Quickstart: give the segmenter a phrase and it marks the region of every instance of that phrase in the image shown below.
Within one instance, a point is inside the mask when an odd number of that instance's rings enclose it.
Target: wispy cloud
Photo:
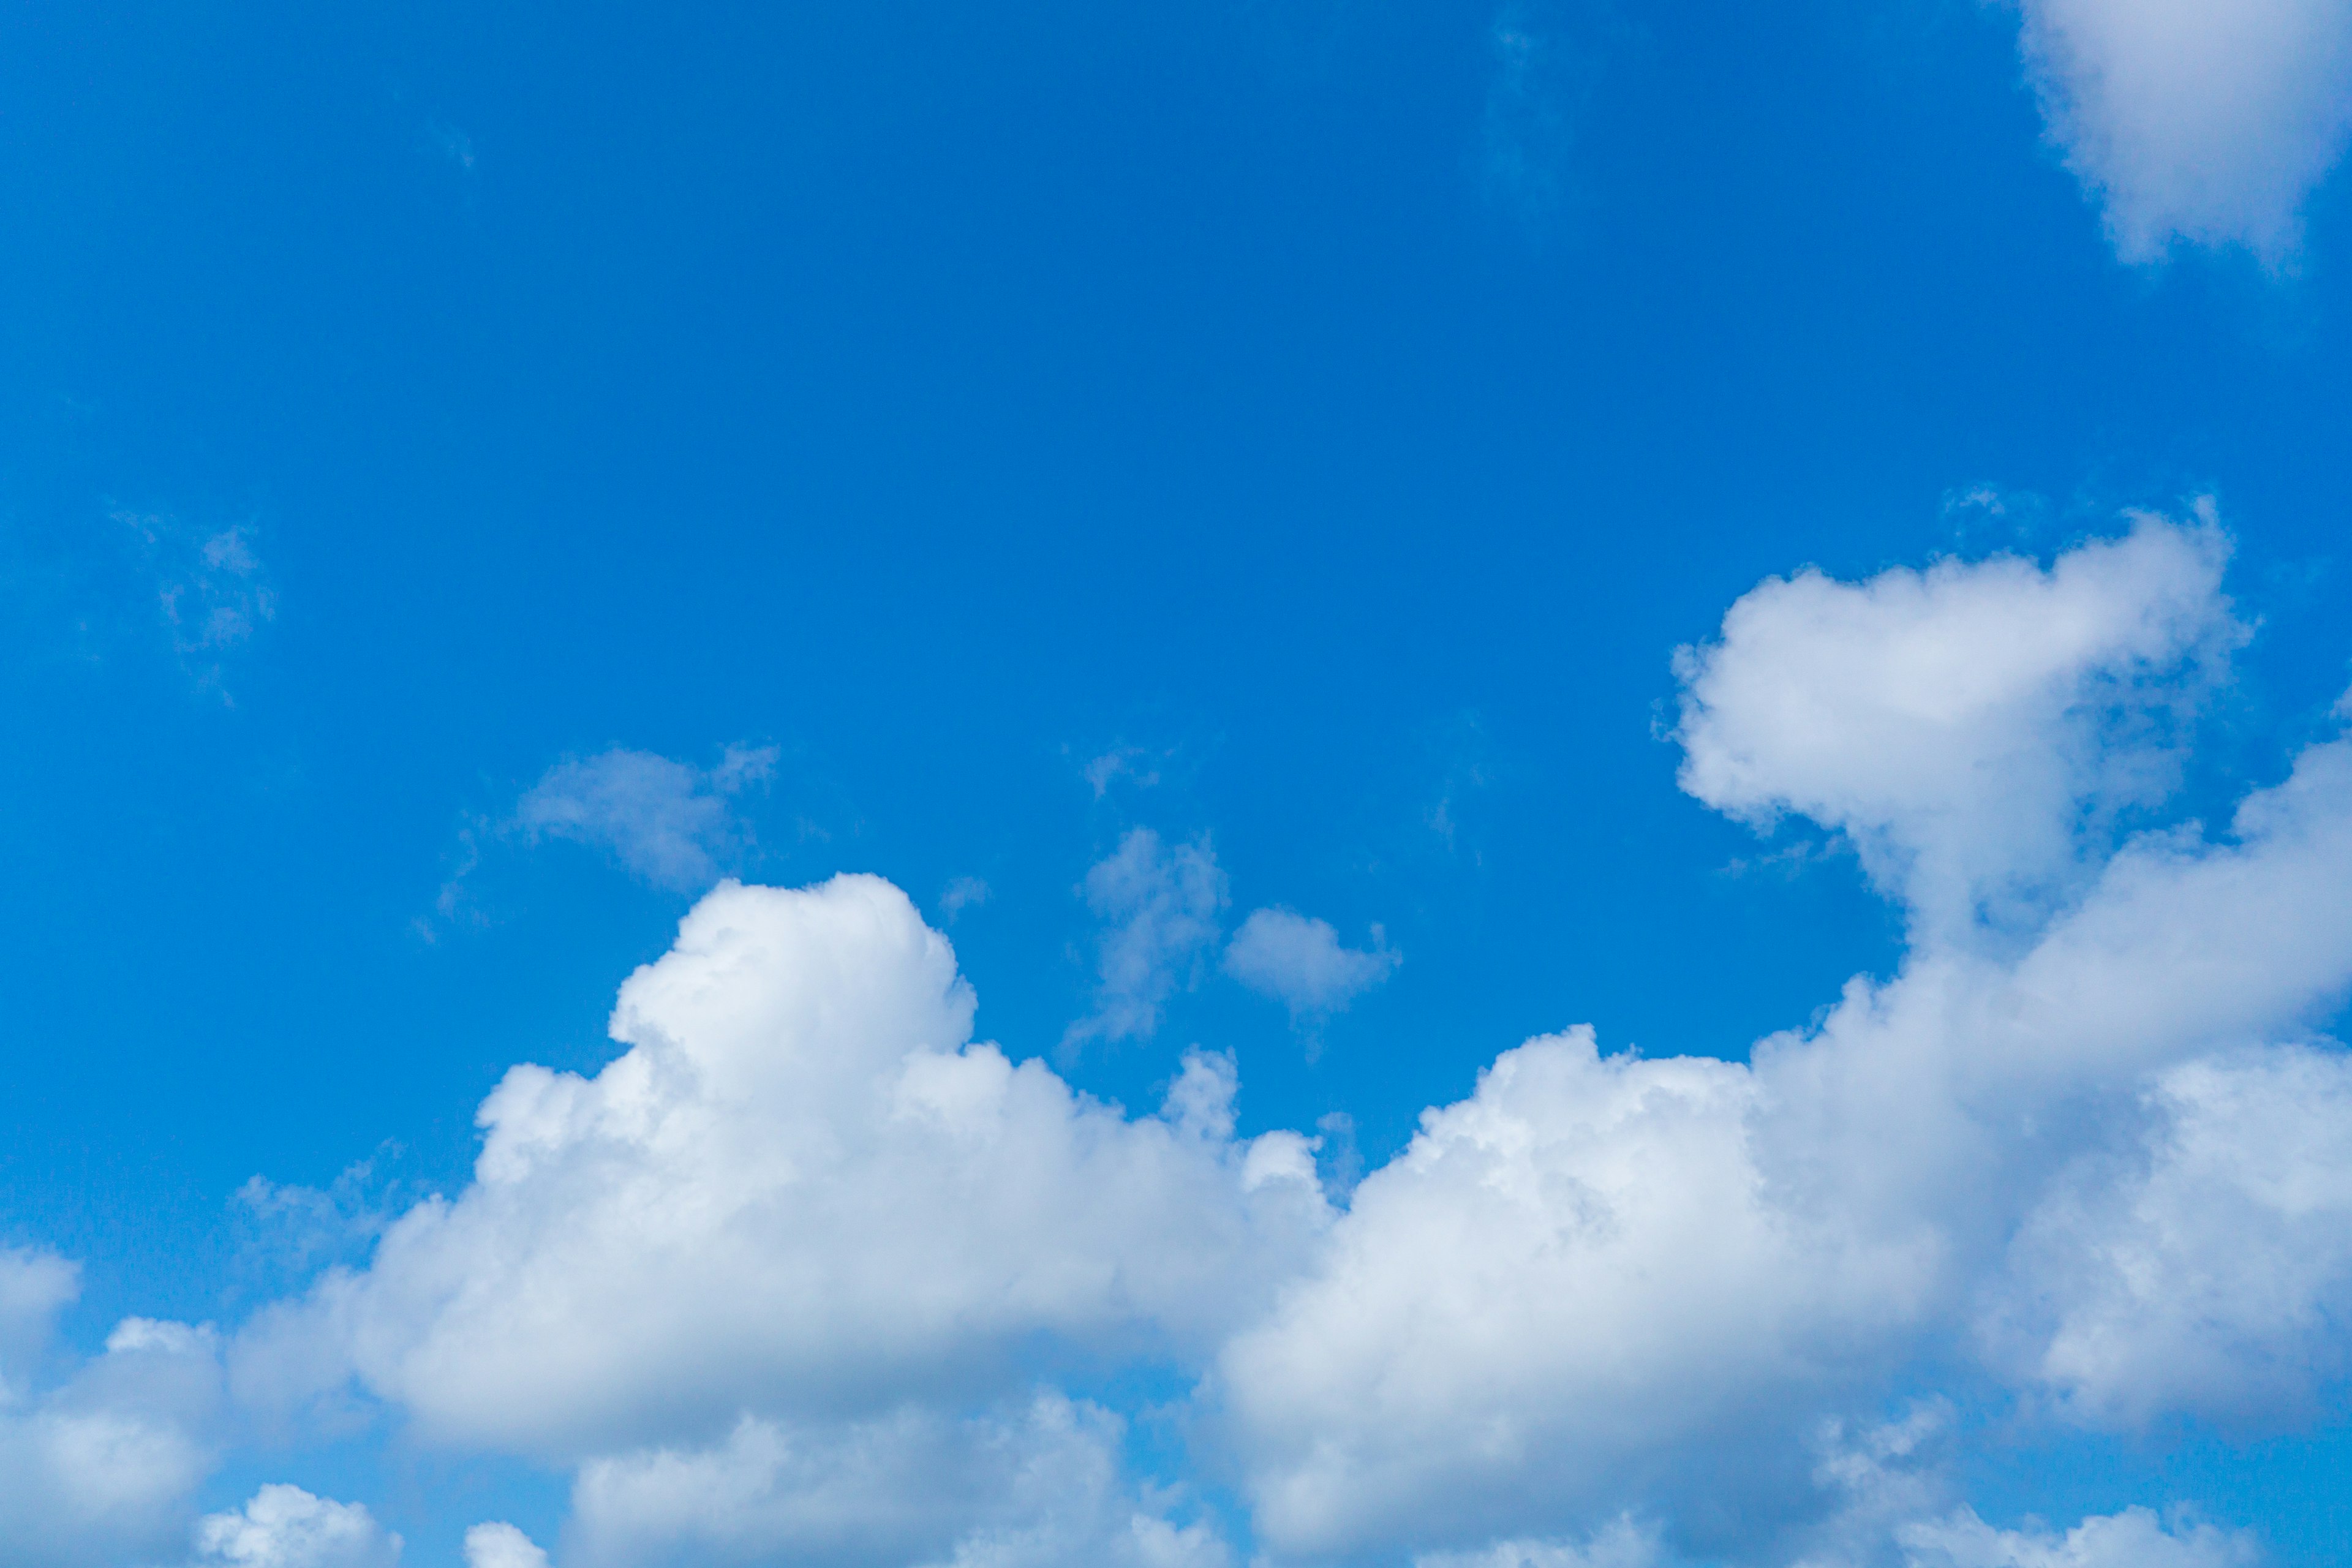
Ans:
[[[755,842],[740,806],[742,796],[770,783],[781,753],[777,746],[726,746],[717,763],[707,769],[647,752],[620,748],[558,762],[520,795],[511,809],[499,815],[470,813],[460,825],[448,874],[436,898],[433,915],[414,921],[417,934],[431,942],[448,926],[484,923],[473,885],[483,866],[502,845],[533,847],[555,838],[599,850],[635,879],[668,891],[698,892],[740,864]]]
[[[1070,1026],[1064,1037],[1064,1050],[1072,1050],[1088,1041],[1148,1037],[1158,1030],[1162,1008],[1219,932],[1219,915],[1227,900],[1226,882],[1207,837],[1170,847],[1149,827],[1129,830],[1115,851],[1089,869],[1081,890],[1088,907],[1102,923],[1098,935],[1094,1011]]]
[[[732,803],[743,791],[770,780],[780,753],[776,747],[728,746],[718,765],[705,771],[652,752],[619,749],[558,763],[520,798],[512,826],[530,843],[558,837],[605,850],[633,875],[658,888],[696,892],[717,879],[722,861],[740,852],[750,837]]]
[[[111,519],[131,531],[149,579],[160,619],[174,653],[200,687],[218,694],[225,702],[233,700],[223,679],[226,660],[253,641],[259,629],[276,617],[277,595],[255,547],[256,529],[250,522],[217,529],[191,525],[170,514],[116,510]]]

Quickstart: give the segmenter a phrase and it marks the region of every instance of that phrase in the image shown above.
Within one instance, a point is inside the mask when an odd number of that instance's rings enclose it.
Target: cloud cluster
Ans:
[[[56,1317],[79,1293],[78,1270],[52,1254],[0,1247],[0,1560],[26,1568],[94,1568],[171,1552],[184,1543],[193,1492],[216,1462],[212,1430],[219,1401],[219,1356],[213,1334],[186,1325],[131,1318],[115,1330],[102,1352],[52,1386],[41,1386]]]
[[[1746,1062],[1603,1056],[1586,1030],[1506,1052],[1463,1103],[1430,1110],[1406,1153],[1370,1175],[1272,1316],[1228,1342],[1217,1371],[1264,1542],[1308,1555],[1446,1543],[1483,1528],[1538,1539],[1604,1521],[1634,1500],[1661,1512],[1700,1556],[1764,1552],[1810,1422],[1886,1389],[1906,1362],[1987,1346],[1985,1364],[2079,1419],[2131,1425],[2176,1412],[2290,1420],[2339,1369],[2352,1285],[2339,1237],[2352,1123],[2342,1047],[2304,1037],[2352,983],[2352,745],[2323,741],[2211,837],[2191,824],[2114,843],[2116,802],[2148,800],[2165,778],[2179,707],[2239,634],[2217,587],[2224,545],[2210,525],[2141,519],[2126,539],[2083,546],[2047,569],[2006,558],[1841,585],[1815,574],[1766,584],[1732,608],[1718,642],[1684,655],[1685,787],[1727,810],[1800,812],[1855,839],[1875,878],[1909,905],[1914,946],[1893,979],[1855,981],[1816,1026],[1761,1041]]]
[[[2352,4],[2336,0],[2022,0],[2024,52],[2053,137],[2075,174],[2099,201],[2118,255],[2134,263],[2158,260],[2176,243],[2244,247],[2273,265],[2290,258],[2300,239],[2302,203],[2340,157],[2352,132]]]
[[[286,1416],[350,1400],[395,1413],[415,1442],[520,1454],[572,1469],[573,1509],[556,1558],[597,1568],[776,1561],[961,1568],[1214,1568],[1251,1551],[1268,1563],[1416,1561],[1429,1568],[1622,1568],[1698,1562],[1895,1568],[2220,1568],[2254,1549],[2222,1530],[2127,1509],[2053,1533],[1995,1528],[1958,1504],[1946,1458],[1970,1432],[1920,1367],[2009,1393],[2018,1417],[2131,1431],[2184,1415],[2279,1430],[2341,1409],[2352,1294],[2352,1056],[2317,1032],[2352,984],[2352,741],[2323,736],[2211,826],[2162,816],[2196,710],[2245,633],[2220,588],[2228,544],[2210,519],[2148,518],[2043,564],[2002,557],[1838,584],[1816,573],[1762,584],[1680,661],[1685,787],[1744,818],[1798,814],[1853,841],[1911,931],[1895,973],[1855,979],[1819,1018],[1733,1056],[1641,1058],[1578,1026],[1508,1049],[1334,1210],[1299,1134],[1235,1135],[1232,1060],[1193,1052],[1149,1114],[1088,1100],[1045,1066],[972,1039],[974,1000],[948,944],[887,882],[853,875],[799,891],[722,884],[687,914],[670,953],[628,978],[611,1021],[621,1053],[593,1076],[515,1067],[482,1105],[475,1180],[392,1219],[363,1267],[341,1267],[240,1327],[226,1356],[239,1406]],[[1225,888],[1209,850],[1136,831],[1087,879],[1106,930],[1099,1019],[1141,1019],[1216,940]],[[131,1323],[100,1362],[38,1398],[13,1381],[0,1435],[29,1475],[58,1421],[151,1409],[166,1363],[217,1379],[220,1352],[201,1330]],[[1304,915],[1258,910],[1224,950],[1234,972],[1305,1009],[1335,1006],[1394,964]],[[26,1365],[71,1278],[54,1259],[16,1256],[0,1273],[0,1354]],[[205,1455],[156,1437],[146,1510],[112,1504],[108,1525],[166,1534]],[[1132,1438],[1150,1403],[1192,1457],[1156,1485]],[[541,1549],[508,1525],[469,1538],[473,1568],[530,1568]],[[1182,1480],[1230,1477],[1241,1512],[1222,1515]],[[103,1394],[136,1363],[146,1405]]]

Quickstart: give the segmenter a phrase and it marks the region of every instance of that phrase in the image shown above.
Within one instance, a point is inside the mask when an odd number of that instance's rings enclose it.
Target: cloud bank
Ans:
[[[1613,1568],[1699,1563],[1902,1568],[2215,1568],[2255,1560],[2257,1541],[2143,1500],[2056,1529],[1985,1522],[1958,1493],[1955,1461],[1992,1421],[2137,1434],[2188,1417],[2276,1433],[2341,1419],[2352,1343],[2352,1054],[2319,1032],[2352,986],[2352,741],[2323,734],[2214,824],[2167,814],[2167,794],[2244,629],[2221,590],[2228,540],[2205,515],[2146,517],[2044,564],[2003,556],[1841,583],[1813,572],[1760,584],[1678,660],[1685,789],[1746,820],[1800,815],[1852,841],[1911,933],[1895,973],[1856,977],[1820,1018],[1724,1057],[1640,1058],[1578,1026],[1507,1049],[1335,1208],[1297,1132],[1237,1136],[1232,1059],[1194,1050],[1145,1112],[1097,1101],[972,1033],[975,1001],[948,943],[888,882],[851,875],[798,890],[721,884],[686,915],[672,950],[626,980],[611,1019],[620,1054],[591,1076],[516,1066],[484,1102],[473,1182],[394,1218],[363,1265],[334,1268],[231,1334],[131,1320],[98,1360],[42,1384],[35,1374],[73,1271],[43,1253],[0,1258],[0,1543],[13,1563],[93,1563],[176,1539],[216,1561],[238,1542],[318,1537],[373,1563],[398,1550],[373,1516],[285,1487],[191,1528],[191,1491],[214,1462],[223,1374],[239,1420],[384,1419],[427,1447],[518,1455],[570,1473],[572,1511],[551,1561],[596,1568],[777,1562],[966,1568],[1419,1563],[1424,1568]],[[1151,1008],[1214,938],[1225,882],[1207,849],[1133,832],[1087,879],[1104,930],[1101,1016]],[[1375,977],[1322,921],[1261,910],[1226,949],[1321,1007]],[[472,1568],[527,1568],[542,1550],[509,1525],[469,1536]]]

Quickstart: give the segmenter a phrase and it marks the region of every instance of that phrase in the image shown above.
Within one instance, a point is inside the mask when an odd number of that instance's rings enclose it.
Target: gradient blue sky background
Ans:
[[[2352,184],[2311,184],[2292,244],[2179,243],[2158,259],[2126,259],[2036,99],[2012,10],[1957,1],[1056,4],[138,5],[82,0],[16,8],[0,68],[0,573],[6,1047],[0,1049],[0,1242],[60,1253],[84,1270],[54,1356],[93,1355],[125,1314],[234,1325],[327,1260],[278,1247],[236,1193],[254,1177],[394,1204],[468,1181],[478,1104],[513,1062],[598,1068],[614,992],[719,872],[793,887],[853,870],[888,877],[947,934],[979,997],[979,1034],[1138,1111],[1155,1105],[1190,1045],[1234,1053],[1244,1135],[1345,1114],[1370,1168],[1524,1037],[1591,1021],[1605,1049],[1733,1058],[1901,960],[1903,921],[1836,836],[1796,820],[1762,838],[1677,790],[1673,657],[1762,579],[1811,563],[1843,580],[1947,555],[2056,552],[2209,495],[2235,544],[2227,591],[2257,635],[2207,710],[2175,817],[2220,816],[2324,731],[2352,658],[2343,552],[2352,479]],[[2113,1436],[1989,1414],[1961,1491],[1995,1525],[2189,1502],[2294,1564],[2350,1563],[2352,1454],[2337,1395],[2284,1428],[2175,1418]],[[1097,990],[1087,873],[1137,827],[1209,847],[1231,888],[1223,931],[1259,906],[1296,908],[1402,963],[1317,1026],[1196,961],[1150,1037],[1060,1047]],[[457,1563],[467,1525],[508,1517],[554,1549],[570,1472],[415,1441],[398,1416],[231,1451],[186,1506],[228,1510],[268,1479],[366,1503],[421,1563]],[[703,866],[647,875],[517,815],[549,770],[625,748],[713,770],[729,746],[775,749],[768,774],[715,800]],[[1196,1479],[1244,1542],[1247,1511],[1205,1460]]]

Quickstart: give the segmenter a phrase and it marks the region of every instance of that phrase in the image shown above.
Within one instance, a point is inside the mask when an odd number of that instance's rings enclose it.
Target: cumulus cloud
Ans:
[[[1369,951],[1346,948],[1330,923],[1279,907],[1253,910],[1226,947],[1223,961],[1226,973],[1246,986],[1284,1003],[1296,1021],[1314,1021],[1343,1009],[1360,994],[1386,979],[1402,957],[1388,948],[1380,927],[1373,927],[1373,945]]]
[[[1621,1519],[1590,1540],[1579,1542],[1560,1541],[1506,1541],[1475,1552],[1425,1553],[1414,1558],[1414,1568],[1664,1568],[1669,1560],[1654,1531],[1638,1526],[1631,1519]]]
[[[715,767],[705,771],[654,753],[621,749],[557,763],[519,799],[512,824],[530,842],[554,837],[604,848],[633,874],[654,885],[681,891],[698,891],[718,879],[721,861],[739,850],[748,837],[732,803],[737,795],[770,778],[780,752],[775,747],[730,746]]]
[[[517,1452],[575,1468],[567,1550],[595,1564],[801,1561],[999,1568],[1222,1563],[1227,1550],[1208,1525],[1127,1472],[1118,1415],[1068,1394],[1077,1378],[1197,1388],[1184,1429],[1234,1483],[1270,1561],[1417,1557],[1424,1568],[1618,1568],[1688,1562],[2194,1568],[2244,1560],[2239,1537],[2131,1510],[2055,1534],[1993,1529],[1956,1504],[1942,1457],[1967,1435],[1919,1369],[1960,1367],[1972,1390],[2009,1389],[2020,1414],[2133,1429],[2187,1413],[2278,1427],[2337,1406],[2352,1304],[2352,1058],[2320,1030],[2352,987],[2352,741],[2323,734],[2216,825],[2163,817],[2195,709],[2245,633],[2221,588],[2227,545],[2210,516],[2147,518],[2042,563],[2000,556],[1839,584],[1815,572],[1761,584],[1679,663],[1685,789],[1751,821],[1796,813],[1852,841],[1911,933],[1895,973],[1856,977],[1819,1017],[1730,1057],[1640,1058],[1578,1026],[1508,1049],[1334,1211],[1298,1134],[1236,1137],[1233,1060],[1195,1051],[1149,1114],[1097,1102],[971,1034],[974,1003],[948,944],[888,883],[856,876],[794,891],[721,884],[687,914],[671,952],[628,978],[612,1017],[618,1056],[593,1076],[517,1066],[483,1103],[474,1181],[393,1218],[365,1266],[340,1268],[243,1327],[229,1364],[248,1405],[290,1405],[351,1385],[398,1411],[415,1440]],[[1225,889],[1211,853],[1137,830],[1087,878],[1104,931],[1095,1038],[1143,1032],[1216,936]],[[1366,973],[1321,921],[1259,910],[1233,944],[1315,1005]],[[28,1265],[0,1294],[42,1310],[62,1288],[53,1265]]]
[[[2271,1413],[2299,1415],[2347,1371],[2342,1315],[2352,1296],[2352,1058],[2340,1049],[2291,1046],[2184,1063],[2158,1075],[2141,1095],[2152,1124],[2128,1153],[2087,1156],[2033,1212],[2020,1236],[1992,1332],[2021,1333],[2032,1354],[2027,1372],[2064,1394],[2074,1413],[2103,1425],[2136,1426],[2170,1409],[2242,1419]]]
[[[1126,834],[1116,850],[1090,868],[1081,889],[1088,908],[1104,925],[1097,938],[1097,973],[1094,1011],[1070,1026],[1063,1039],[1066,1051],[1091,1040],[1113,1041],[1149,1037],[1157,1031],[1162,1009],[1204,950],[1217,940],[1219,915],[1227,901],[1226,880],[1205,837],[1171,848],[1150,828],[1138,827]]]
[[[402,1538],[381,1529],[365,1506],[320,1498],[292,1485],[263,1485],[242,1509],[205,1516],[194,1531],[197,1568],[394,1568],[401,1557]]]
[[[2342,0],[2023,0],[2023,48],[2053,136],[2076,175],[2101,204],[2117,254],[2134,263],[2158,259],[2176,243],[2245,247],[2270,262],[2284,260],[2298,245],[2302,203],[2338,160],[2352,132],[2352,5]]]
[[[1839,583],[1814,570],[1765,583],[1734,605],[1715,644],[1680,650],[1682,787],[1715,808],[1757,822],[1794,811],[1851,837],[1873,879],[1929,924],[1926,938],[1944,942],[2069,882],[2086,849],[2084,828],[2120,807],[2159,795],[2169,781],[2174,718],[2202,685],[2181,677],[2210,668],[2244,634],[2218,589],[2229,547],[2209,512],[2188,528],[2144,515],[2127,537],[2073,550],[2047,571],[2015,556],[1888,571],[1863,584]]]
[[[2134,1508],[2112,1516],[2089,1518],[2062,1536],[2042,1531],[1997,1531],[1966,1510],[1942,1521],[1913,1523],[1898,1531],[1907,1568],[2247,1568],[2262,1560],[2258,1546],[2249,1535],[2223,1532],[2210,1524],[2189,1522],[2168,1530],[2148,1509]]]
[[[1202,1346],[1265,1300],[1274,1277],[1327,1217],[1307,1142],[1293,1132],[1234,1141],[1230,1062],[1195,1055],[1171,1087],[1160,1115],[1135,1118],[1076,1093],[1049,1069],[971,1040],[973,999],[948,946],[897,889],[870,877],[845,877],[800,892],[723,884],[685,917],[675,949],[624,985],[611,1028],[626,1051],[593,1077],[516,1067],[480,1108],[485,1141],[473,1184],[453,1200],[421,1203],[388,1227],[367,1270],[331,1272],[305,1301],[264,1314],[247,1328],[236,1363],[249,1388],[284,1399],[286,1367],[345,1367],[435,1437],[550,1454],[590,1454],[721,1426],[741,1414],[883,1409],[928,1394],[1005,1388],[1041,1342],[1151,1355],[1155,1346]]]
[[[28,1568],[93,1568],[142,1556],[152,1560],[184,1542],[193,1490],[214,1466],[209,1427],[218,1401],[219,1353],[211,1331],[181,1324],[131,1318],[115,1329],[102,1354],[77,1367],[62,1384],[44,1389],[37,1373],[58,1312],[79,1293],[78,1270],[52,1254],[0,1248],[0,1560]]]
[[[1506,1052],[1465,1101],[1429,1111],[1408,1151],[1368,1178],[1273,1314],[1226,1344],[1217,1381],[1265,1541],[1306,1554],[1595,1528],[1633,1500],[1677,1521],[1691,1552],[1752,1554],[1816,1530],[1774,1500],[1805,1494],[1804,1430],[1927,1349],[2008,1336],[2012,1374],[2127,1423],[2181,1409],[2277,1415],[2337,1352],[2352,1298],[2339,1247],[2344,1052],[2333,1042],[2245,1059],[2246,1042],[2301,1038],[2352,984],[2352,747],[2323,740],[2210,838],[2192,824],[2112,843],[2115,803],[2157,799],[2179,731],[2167,719],[2240,634],[2218,587],[2222,545],[2209,522],[2139,519],[2128,538],[2084,545],[2046,568],[2003,558],[1842,585],[1816,574],[1767,583],[1731,609],[1718,642],[1682,657],[1686,788],[1744,816],[1794,810],[1855,838],[1875,879],[1911,910],[1913,947],[1891,980],[1857,979],[1816,1025],[1760,1041],[1746,1062],[1604,1055],[1584,1029]],[[1840,1489],[1811,1477],[1822,1510]]]
[[[597,1460],[583,1468],[574,1493],[574,1535],[582,1560],[596,1568],[642,1568],[668,1563],[871,1564],[875,1568],[1225,1568],[1229,1552],[1206,1524],[1175,1525],[1126,1487],[1118,1448],[1122,1423],[1101,1408],[1046,1394],[1017,1414],[957,1420],[916,1408],[851,1425],[793,1426],[745,1416],[720,1445],[696,1450],[658,1449]]]
[[[464,1539],[466,1568],[548,1568],[548,1555],[519,1528],[503,1521],[479,1523],[468,1529]]]

